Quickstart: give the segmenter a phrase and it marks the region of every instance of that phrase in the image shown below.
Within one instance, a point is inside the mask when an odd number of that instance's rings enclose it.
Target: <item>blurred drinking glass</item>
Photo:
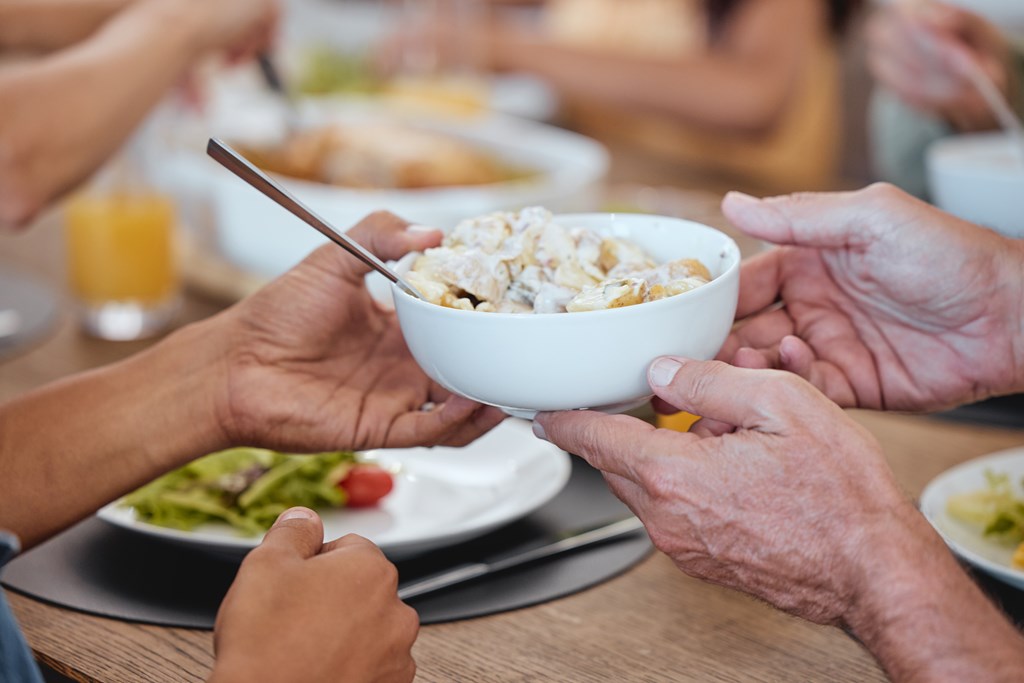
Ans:
[[[70,286],[77,304],[81,325],[88,334],[109,340],[131,340],[155,335],[169,328],[180,305],[180,283],[175,254],[176,211],[171,198],[157,191],[145,181],[137,155],[130,152],[116,159],[86,190],[70,199],[65,208],[65,232]]]

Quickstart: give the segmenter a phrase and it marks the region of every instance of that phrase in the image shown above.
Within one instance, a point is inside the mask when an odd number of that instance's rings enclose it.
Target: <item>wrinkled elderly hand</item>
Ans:
[[[957,566],[937,535],[900,492],[874,438],[806,382],[788,373],[735,368],[720,362],[662,358],[654,362],[647,378],[661,400],[737,428],[720,436],[658,430],[636,418],[585,411],[539,414],[534,431],[601,469],[611,489],[642,519],[654,543],[687,574],[752,594],[788,612],[821,623],[842,624],[855,633],[895,681],[969,680],[1016,681],[1024,664],[1024,641]]]
[[[277,683],[323,683],[341,681],[409,682],[415,677],[415,664],[410,653],[420,625],[415,611],[397,599],[397,571],[374,544],[353,534],[323,545],[323,526],[317,514],[305,508],[294,508],[283,513],[258,548],[248,554],[218,613],[215,631],[216,664],[211,682],[273,681]]]
[[[971,79],[971,71],[985,73],[1005,94],[1009,87],[1010,52],[1007,41],[997,27],[972,12],[937,2],[924,4],[894,3],[876,11],[869,22],[867,59],[872,73],[879,82],[916,108],[937,114],[962,131],[994,129],[999,123]]]
[[[737,326],[718,357],[742,367],[786,369],[807,379],[840,405],[899,410],[932,410],[1013,391],[1024,385],[1024,354],[1022,278],[1024,254],[1021,244],[950,216],[885,184],[850,193],[794,195],[761,201],[731,193],[722,205],[726,216],[746,234],[784,246],[743,263]]]
[[[226,378],[217,408],[229,443],[259,445],[277,449],[311,451],[443,444],[464,445],[496,425],[505,417],[500,411],[451,394],[425,376],[408,351],[394,313],[380,308],[363,284],[368,267],[331,243],[312,253],[304,262],[228,312],[222,326],[227,349],[223,365]],[[439,232],[408,232],[404,221],[390,214],[377,212],[364,220],[348,233],[383,259],[395,259],[408,252],[437,245],[442,237]],[[432,410],[420,410],[426,403],[436,404]]]
[[[877,536],[888,534],[897,539],[917,515],[896,486],[875,439],[805,381],[784,373],[738,369],[719,362],[701,362],[667,358],[657,361],[650,372],[651,384],[659,397],[689,411],[739,428],[718,438],[656,429],[639,419],[583,411],[545,414],[536,418],[547,439],[570,452],[577,453],[603,472],[612,490],[643,520],[655,545],[690,575],[748,592],[794,614],[820,623],[840,623],[863,586],[860,557]]]

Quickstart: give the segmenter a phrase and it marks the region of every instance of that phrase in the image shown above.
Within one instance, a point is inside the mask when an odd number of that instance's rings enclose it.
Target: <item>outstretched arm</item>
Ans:
[[[251,445],[301,452],[440,444],[464,445],[501,421],[503,414],[442,390],[422,373],[406,348],[394,313],[381,310],[362,284],[366,268],[334,245],[326,245],[278,280],[222,314],[180,330],[141,355],[57,383],[0,406],[0,527],[16,532],[26,546],[32,546],[148,480],[204,454],[234,445]],[[385,260],[438,244],[441,233],[405,232],[406,223],[389,214],[374,214],[349,233]],[[431,411],[420,410],[427,403],[437,404]]]
[[[1016,681],[1024,669],[1024,640],[965,575],[937,535],[898,488],[874,438],[813,387],[791,374],[668,357],[656,360],[648,374],[652,388],[662,400],[736,428],[721,436],[660,430],[635,418],[582,411],[544,414],[536,418],[542,435],[562,448],[578,454],[603,471],[611,489],[642,519],[654,543],[687,574],[755,595],[788,612],[816,622],[846,626],[865,644],[895,681]]]
[[[813,0],[763,0],[742,3],[731,18],[725,34],[714,48],[696,56],[677,59],[645,58],[559,45],[517,30],[497,29],[484,49],[490,49],[495,68],[532,71],[548,80],[562,91],[628,108],[658,112],[692,124],[743,134],[758,134],[770,129],[779,120],[799,81],[800,71],[828,32],[824,3]]]
[[[46,52],[63,48],[83,40],[96,31],[99,27],[133,0],[0,0],[0,52],[17,51]]]
[[[198,58],[212,51],[249,43],[254,35],[266,35],[275,18],[276,6],[273,0],[147,0],[131,4],[78,44],[39,59],[0,67],[0,228],[25,226],[49,203],[82,181],[119,147],[156,102]]]

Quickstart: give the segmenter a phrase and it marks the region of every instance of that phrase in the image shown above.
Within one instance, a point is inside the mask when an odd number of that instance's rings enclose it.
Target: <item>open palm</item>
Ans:
[[[722,207],[731,220],[744,232],[784,246],[748,261],[743,268],[737,326],[718,357],[744,367],[778,367],[804,376],[841,405],[902,410],[931,410],[1014,390],[1017,378],[1015,344],[1019,346],[1022,250],[1015,243],[954,218],[883,184],[854,193],[794,196],[762,201],[731,195]]]

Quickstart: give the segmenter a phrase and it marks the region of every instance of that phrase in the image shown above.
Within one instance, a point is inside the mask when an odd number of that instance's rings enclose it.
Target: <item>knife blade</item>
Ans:
[[[527,550],[506,555],[493,560],[463,564],[414,581],[399,588],[398,595],[400,599],[405,600],[421,596],[473,580],[552,557],[626,537],[643,529],[643,523],[636,517],[629,517],[606,525],[576,533],[555,542]]]

